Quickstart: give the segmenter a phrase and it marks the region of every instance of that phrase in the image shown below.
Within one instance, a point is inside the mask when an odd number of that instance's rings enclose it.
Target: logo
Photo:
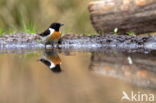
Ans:
[[[131,92],[129,93],[131,94],[127,94],[124,90],[122,93],[123,95],[121,99],[123,102],[123,100],[132,101],[139,101],[137,102],[144,101],[149,101],[147,102],[151,101],[151,102],[155,101],[155,99],[154,94],[141,93],[141,92],[134,93],[133,91]]]

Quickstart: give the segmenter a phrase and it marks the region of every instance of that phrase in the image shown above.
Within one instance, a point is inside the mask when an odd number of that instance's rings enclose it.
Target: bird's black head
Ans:
[[[59,64],[57,64],[54,68],[50,69],[55,73],[59,73],[63,71],[62,70]]]
[[[64,25],[65,24],[57,23],[52,23],[50,26],[50,28],[54,29],[55,31],[59,31],[60,27]]]

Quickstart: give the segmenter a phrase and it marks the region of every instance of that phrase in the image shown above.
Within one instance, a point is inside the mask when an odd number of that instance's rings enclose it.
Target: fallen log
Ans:
[[[117,28],[119,33],[133,32],[137,34],[141,34],[146,33],[156,32],[156,0],[99,0],[97,1],[91,1],[88,6],[88,10],[89,8],[91,22],[93,26],[98,33],[108,33],[113,32],[114,29]]]

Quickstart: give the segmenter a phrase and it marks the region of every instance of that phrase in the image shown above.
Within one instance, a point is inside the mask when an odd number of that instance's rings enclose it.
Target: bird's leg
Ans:
[[[45,44],[45,48],[46,50],[46,45],[50,44],[49,43],[49,41],[46,41]]]
[[[50,41],[51,46],[54,47],[54,41],[52,41],[54,40]]]
[[[59,45],[63,44],[62,43],[62,38],[60,38],[57,43],[57,47],[60,48]]]
[[[45,49],[47,49],[47,45],[51,45],[53,47],[54,44],[53,41],[46,41],[45,44]]]
[[[62,39],[61,37],[58,41],[58,44],[61,45],[62,43]]]
[[[61,43],[62,45],[62,39],[61,37],[58,41],[59,46]]]

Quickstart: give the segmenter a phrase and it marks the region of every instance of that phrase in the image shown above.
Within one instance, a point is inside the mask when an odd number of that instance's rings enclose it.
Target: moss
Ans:
[[[136,33],[134,32],[128,32],[126,33],[130,36],[136,36]]]

